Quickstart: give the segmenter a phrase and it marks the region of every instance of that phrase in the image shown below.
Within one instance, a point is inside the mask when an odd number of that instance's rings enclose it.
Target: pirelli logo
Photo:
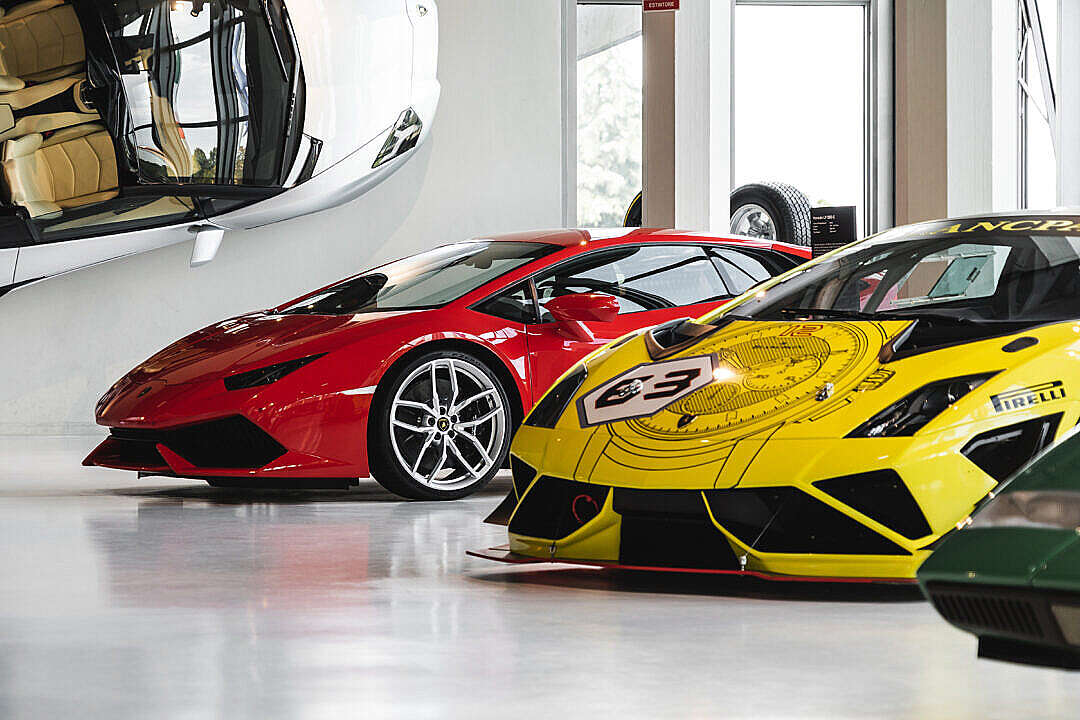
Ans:
[[[1066,392],[1062,381],[1051,381],[1034,386],[1021,388],[994,395],[990,399],[995,412],[1002,412],[1014,410],[1065,398]]]

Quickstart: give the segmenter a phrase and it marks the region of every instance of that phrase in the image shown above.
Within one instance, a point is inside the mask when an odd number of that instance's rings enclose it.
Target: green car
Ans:
[[[1035,459],[987,497],[969,518],[958,524],[958,529],[948,534],[916,574],[924,593],[946,621],[979,637],[979,657],[1080,670],[1080,437],[1075,430],[1056,445]]]

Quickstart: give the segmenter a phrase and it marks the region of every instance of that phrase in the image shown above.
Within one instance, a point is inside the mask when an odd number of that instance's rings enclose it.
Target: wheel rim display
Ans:
[[[498,460],[507,428],[506,414],[502,396],[492,379],[477,366],[464,359],[433,359],[414,369],[398,387],[390,407],[390,441],[399,464],[417,483],[441,491],[450,491],[469,486],[485,476]]]
[[[736,234],[771,240],[776,240],[775,222],[766,209],[759,205],[751,203],[740,206],[733,214],[731,221],[731,231]]]

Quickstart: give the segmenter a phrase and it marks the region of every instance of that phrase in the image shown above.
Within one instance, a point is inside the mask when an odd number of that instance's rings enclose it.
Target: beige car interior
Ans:
[[[32,217],[41,217],[111,199],[119,194],[118,164],[113,140],[88,100],[84,39],[74,8],[64,0],[31,0],[0,11],[0,186],[6,200],[26,208]]]
[[[5,143],[2,162],[3,176],[12,201],[28,209],[32,218],[111,199],[118,195],[119,186],[116,156],[111,136],[101,124],[85,124],[57,131],[47,140],[38,132]]]
[[[84,89],[88,81],[83,77],[77,76],[28,86],[14,92],[0,93],[0,142],[21,137],[34,133],[42,133],[89,122],[100,122],[100,116],[83,98]]]
[[[32,0],[15,6],[0,14],[0,75],[17,78],[26,83],[34,83],[66,77],[80,71],[85,61],[84,36],[74,8],[63,0]]]

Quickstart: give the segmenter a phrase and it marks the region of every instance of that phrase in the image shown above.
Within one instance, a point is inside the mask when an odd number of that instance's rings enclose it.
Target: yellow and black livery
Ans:
[[[553,561],[657,569],[760,574],[780,578],[909,581],[942,536],[954,529],[995,486],[1080,420],[1075,394],[1080,377],[1080,217],[1023,215],[941,221],[891,230],[826,255],[750,291],[720,310],[695,321],[679,321],[627,336],[586,358],[562,377],[528,416],[512,444],[513,491],[492,520],[508,522],[509,546],[477,554],[511,562]]]

